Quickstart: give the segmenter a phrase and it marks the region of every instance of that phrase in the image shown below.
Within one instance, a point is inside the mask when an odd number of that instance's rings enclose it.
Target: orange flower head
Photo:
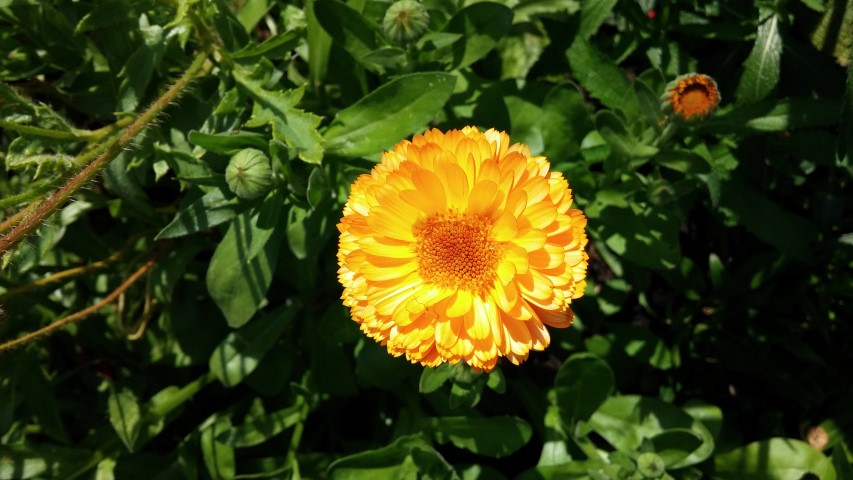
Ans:
[[[559,328],[571,326],[573,315],[569,304],[584,293],[587,262],[584,213],[572,207],[571,190],[561,173],[552,171],[545,157],[531,155],[527,145],[510,143],[508,134],[491,129],[483,133],[473,126],[444,133],[435,129],[401,142],[382,156],[381,162],[354,182],[339,225],[338,277],[344,288],[342,299],[365,335],[386,346],[390,354],[427,366],[464,361],[476,369],[491,371],[501,356],[518,365],[527,358],[530,350],[543,350],[551,342],[546,325]]]
[[[715,81],[709,76],[702,74],[687,74],[679,77],[668,85],[662,100],[666,109],[670,110],[674,115],[685,121],[696,121],[705,119],[713,112],[720,103],[721,97]]]

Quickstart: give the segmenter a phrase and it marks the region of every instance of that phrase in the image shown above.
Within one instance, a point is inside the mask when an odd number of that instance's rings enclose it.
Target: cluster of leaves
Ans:
[[[853,362],[853,248],[850,183],[853,172],[853,74],[840,65],[850,61],[853,4],[850,0],[751,2],[735,0],[579,0],[455,2],[425,0],[429,28],[404,42],[381,29],[389,1],[164,0],[0,1],[0,145],[3,234],[106,147],[201,54],[205,63],[174,105],[21,245],[4,253],[0,279],[0,340],[12,339],[97,304],[97,313],[52,335],[0,354],[0,478],[594,478],[852,479],[853,390],[847,370]],[[487,376],[457,365],[426,369],[393,357],[360,333],[338,298],[335,227],[352,180],[369,170],[383,149],[427,127],[454,128],[466,125],[505,130],[568,176],[578,205],[589,217],[589,291],[575,304],[576,326],[552,333],[553,345],[518,368],[504,363]],[[668,80],[696,70],[717,78],[724,102],[715,116],[696,126],[680,125],[659,106]],[[247,148],[271,162],[263,191],[247,195],[225,178],[229,159]]]

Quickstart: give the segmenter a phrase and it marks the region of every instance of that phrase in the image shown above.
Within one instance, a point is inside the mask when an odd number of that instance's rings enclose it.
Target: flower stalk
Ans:
[[[39,200],[32,213],[24,216],[7,234],[0,238],[0,254],[4,254],[13,248],[67,201],[73,195],[130,144],[132,140],[148,126],[182,91],[193,79],[205,73],[210,68],[205,65],[210,50],[204,50],[197,55],[182,77],[148,108],[141,114],[93,160],[69,180],[53,194],[48,196],[43,200]],[[100,135],[109,135],[111,129],[95,131]],[[30,209],[31,205],[24,208]]]

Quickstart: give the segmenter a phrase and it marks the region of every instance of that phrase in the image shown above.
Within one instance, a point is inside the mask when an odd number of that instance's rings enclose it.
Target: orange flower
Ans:
[[[701,120],[710,115],[720,103],[721,97],[715,81],[709,76],[702,74],[687,74],[679,77],[669,84],[662,99],[665,107],[678,117],[686,121]]]
[[[545,325],[561,328],[571,326],[573,315],[568,305],[583,294],[587,264],[585,218],[581,211],[572,208],[571,191],[561,173],[550,171],[545,157],[531,157],[527,145],[511,144],[507,133],[468,127],[444,133],[435,129],[401,142],[383,155],[381,162],[354,182],[339,225],[339,279],[344,287],[342,298],[364,334],[386,346],[390,354],[429,366],[464,361],[475,368],[490,371],[502,355],[516,365],[525,360],[531,350],[543,350],[551,341]]]

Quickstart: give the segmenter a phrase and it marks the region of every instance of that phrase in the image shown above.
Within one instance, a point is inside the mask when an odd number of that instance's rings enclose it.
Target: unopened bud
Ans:
[[[661,98],[663,109],[672,113],[675,117],[688,122],[700,121],[708,117],[719,105],[721,97],[715,81],[709,76],[702,74],[686,74],[678,77],[667,85],[666,90]]]
[[[401,44],[409,43],[418,39],[425,33],[429,25],[429,14],[426,8],[419,2],[415,0],[399,0],[391,5],[386,12],[383,22],[383,28],[386,34],[390,38],[394,41]]]
[[[269,191],[273,183],[272,172],[269,159],[262,151],[249,148],[241,151],[232,156],[225,172],[225,179],[231,191],[240,198],[247,199],[253,199],[264,195]]]

